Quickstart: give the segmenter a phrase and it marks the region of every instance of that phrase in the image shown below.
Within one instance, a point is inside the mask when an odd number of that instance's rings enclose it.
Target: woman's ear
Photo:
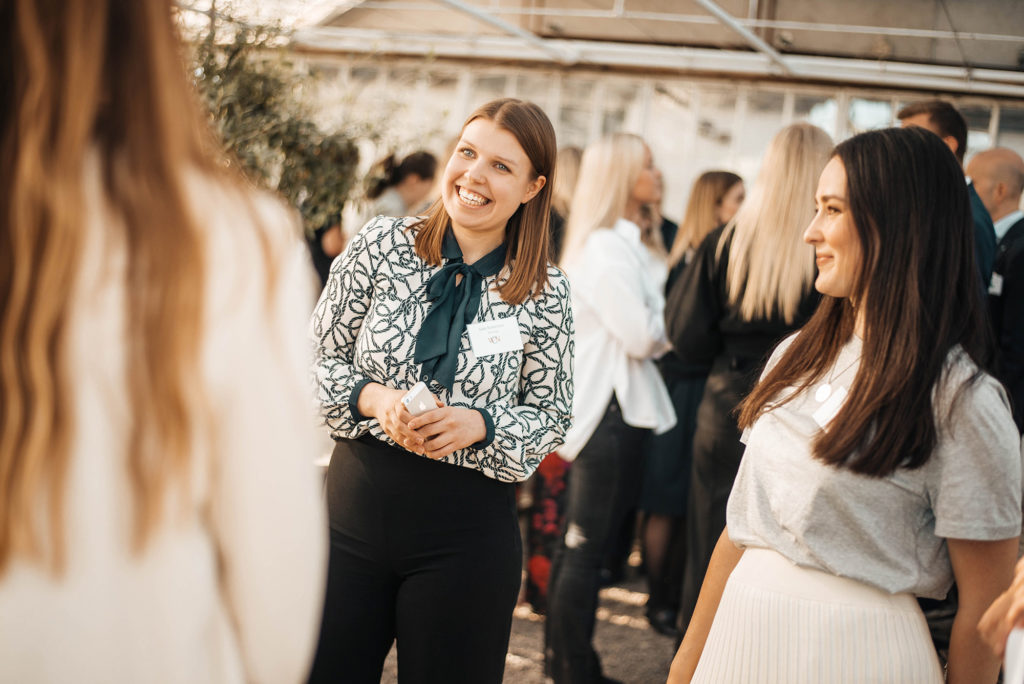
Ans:
[[[524,196],[521,202],[523,205],[533,199],[543,188],[546,183],[546,176],[540,175],[530,183]]]

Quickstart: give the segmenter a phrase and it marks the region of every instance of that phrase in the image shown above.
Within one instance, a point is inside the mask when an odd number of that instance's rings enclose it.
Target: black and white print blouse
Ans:
[[[355,407],[359,392],[369,381],[404,390],[420,380],[420,367],[413,360],[417,334],[431,304],[425,299],[425,284],[441,267],[427,265],[414,251],[415,219],[377,216],[351,240],[342,257],[336,260],[312,318],[318,398],[325,422],[334,438],[355,438],[367,433],[386,443],[398,446],[382,431],[377,420],[360,415]],[[524,348],[477,359],[471,348],[467,332],[463,332],[453,391],[449,392],[437,382],[428,383],[433,392],[447,405],[475,408],[483,414],[488,436],[480,443],[453,453],[442,460],[481,471],[484,475],[500,481],[522,481],[531,474],[543,457],[559,446],[570,423],[573,400],[573,322],[568,281],[558,268],[548,267],[548,285],[540,295],[513,306],[503,301],[494,286],[501,274],[485,278],[475,323],[510,317],[517,321]]]

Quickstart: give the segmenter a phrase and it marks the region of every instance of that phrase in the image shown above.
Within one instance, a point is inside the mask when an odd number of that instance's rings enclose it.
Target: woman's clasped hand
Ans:
[[[431,396],[437,408],[413,417],[401,400],[407,391],[392,389],[374,383],[366,387],[360,396],[359,409],[366,415],[377,419],[385,433],[396,442],[408,450],[435,460],[444,458],[457,450],[468,447],[483,440],[486,436],[486,425],[481,414],[476,410],[455,406],[446,406],[435,394]]]

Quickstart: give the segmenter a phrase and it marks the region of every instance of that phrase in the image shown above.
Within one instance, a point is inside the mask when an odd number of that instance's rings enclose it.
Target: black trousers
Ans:
[[[314,683],[379,683],[384,659],[397,638],[399,680],[405,683],[450,683],[483,684],[502,681],[514,607],[521,582],[522,549],[512,484],[495,481],[474,470],[434,461],[365,437],[337,443],[326,478],[330,526],[330,560],[324,613],[318,648],[310,680]]]
[[[713,372],[708,377],[703,398],[698,409],[688,503],[685,565],[679,616],[680,634],[688,628],[713,551],[726,525],[727,502],[745,449],[733,412],[750,387],[749,374]]]
[[[574,461],[568,482],[565,530],[554,558],[549,584],[548,611],[545,627],[545,654],[547,667],[556,684],[592,684],[603,679],[600,661],[592,645],[602,562],[626,515],[637,502],[643,469],[643,447],[650,431],[629,426],[623,420],[619,406],[614,397],[596,430]]]

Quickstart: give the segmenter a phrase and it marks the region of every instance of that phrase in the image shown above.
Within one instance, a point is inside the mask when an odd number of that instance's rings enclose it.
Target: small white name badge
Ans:
[[[989,294],[996,296],[1002,295],[1003,285],[1003,276],[998,273],[993,272],[988,291]]]
[[[819,390],[819,395],[823,396],[823,402],[819,408],[811,415],[815,422],[823,429],[827,430],[833,418],[837,415],[843,404],[848,392],[844,387],[840,386],[826,395]]]
[[[523,345],[517,321],[515,318],[499,318],[492,320],[472,323],[467,326],[467,331],[473,353],[479,358],[522,349]]]

